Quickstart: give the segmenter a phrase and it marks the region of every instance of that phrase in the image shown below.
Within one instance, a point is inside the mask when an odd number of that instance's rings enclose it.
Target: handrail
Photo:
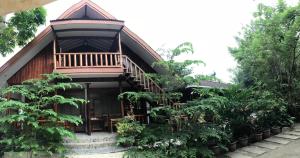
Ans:
[[[159,93],[161,97],[161,94],[163,98],[160,98],[163,100],[159,100],[164,104],[169,100],[166,96],[164,91],[154,80],[149,77],[144,74],[146,74],[143,70],[143,69],[138,66],[138,65],[125,55],[122,55],[123,60],[123,65],[126,72],[131,74],[138,79],[139,79],[140,83],[141,84],[143,85],[145,89],[150,89],[148,90],[154,93]],[[150,86],[151,84],[155,86],[154,87]],[[165,100],[166,99],[168,100]]]
[[[146,74],[143,70],[142,68],[141,68],[136,64],[129,58],[125,55],[123,55],[123,58],[126,58],[129,62],[130,60],[130,63],[134,64],[136,68],[137,66],[138,70],[136,71],[140,71],[143,73],[141,74]],[[144,75],[144,76],[148,78],[148,80],[149,80],[158,88],[160,89],[159,90],[163,92],[163,91],[160,87],[161,86],[158,86],[156,82],[153,82],[155,81],[151,79],[151,78]],[[124,62],[123,63],[124,65]]]
[[[87,52],[83,53],[54,53],[55,57],[56,69],[61,69],[72,68],[76,67],[77,68],[81,68],[100,67],[122,67],[121,62],[121,53],[119,52]]]

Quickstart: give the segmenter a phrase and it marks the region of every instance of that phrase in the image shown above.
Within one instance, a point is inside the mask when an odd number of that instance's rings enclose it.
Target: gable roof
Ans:
[[[24,47],[15,55],[3,65],[0,68],[0,87],[2,87],[11,76],[12,76],[21,68],[42,49],[54,39],[54,34],[51,28],[51,26],[47,26],[43,31]],[[161,56],[155,51],[143,40],[129,29],[125,25],[121,32],[121,36],[122,42],[136,52],[141,52],[144,54],[136,54],[144,58],[144,60],[150,64],[155,61],[162,60]],[[87,7],[90,9],[87,13],[90,18],[97,16],[101,19],[113,20],[117,20],[116,18],[101,8],[90,0],[82,0],[72,6],[68,9],[60,16],[59,16],[57,20],[67,19],[71,19],[75,18],[80,17],[80,12],[82,8]],[[156,71],[161,72],[158,68]]]

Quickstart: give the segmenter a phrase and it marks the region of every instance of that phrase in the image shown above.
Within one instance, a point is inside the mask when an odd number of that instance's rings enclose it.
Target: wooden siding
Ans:
[[[37,78],[41,78],[41,74],[50,73],[53,71],[53,60],[52,43],[51,43],[46,47],[33,58],[19,70],[8,80],[8,84],[10,85],[19,84],[26,80],[31,79]]]

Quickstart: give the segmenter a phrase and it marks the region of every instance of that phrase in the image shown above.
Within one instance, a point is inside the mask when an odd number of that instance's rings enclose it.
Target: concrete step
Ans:
[[[226,156],[230,158],[254,158],[251,156],[245,155],[241,153],[237,152],[229,152],[231,153],[227,153]]]
[[[250,152],[244,151],[246,150],[241,150],[241,148],[240,148],[236,150],[236,152],[242,154],[246,156],[252,157],[256,157],[257,155],[257,154]]]
[[[274,137],[272,137],[265,139],[265,141],[272,142],[280,144],[287,144],[292,141],[287,139],[276,137],[272,136]]]
[[[300,138],[300,136],[291,135],[284,133],[286,134],[279,134],[274,136],[277,137],[289,139],[295,140],[299,138]]]
[[[117,142],[95,142],[91,143],[67,143],[64,145],[70,149],[96,149],[104,147],[115,146],[115,143]]]
[[[97,133],[92,133],[90,136],[86,134],[78,133],[76,134],[76,138],[75,140],[71,139],[65,139],[64,142],[67,143],[85,143],[100,142],[104,142],[109,141],[107,142],[115,141],[116,139],[116,135],[115,133],[103,132],[95,132]]]
[[[253,154],[257,156],[258,155],[260,155],[268,151],[268,149],[264,148],[251,145],[249,146],[245,146],[247,147],[240,148],[240,150],[248,152]]]
[[[288,131],[283,134],[286,134],[293,135],[300,136],[300,132],[294,131]]]
[[[270,142],[266,141],[260,141],[262,142],[257,142],[253,144],[252,145],[265,148],[272,150],[279,148],[281,145],[277,143]]]
[[[74,149],[69,150],[69,154],[68,152],[67,156],[74,155],[84,155],[99,154],[112,153],[121,152],[129,149],[125,148],[124,148],[113,146],[109,146],[111,147],[104,147],[97,149],[80,149],[72,150]]]

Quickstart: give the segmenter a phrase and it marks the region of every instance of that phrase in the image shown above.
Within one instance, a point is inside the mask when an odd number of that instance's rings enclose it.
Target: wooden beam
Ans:
[[[54,67],[54,71],[56,68],[56,39],[54,39],[53,42],[53,59]]]
[[[99,39],[108,40],[112,40],[115,38],[113,37],[106,37],[92,36],[71,36],[67,37],[57,37],[58,40],[62,40],[73,39]]]
[[[125,114],[124,109],[124,104],[122,100],[121,99],[120,104],[122,117],[124,117],[124,112]],[[120,76],[119,85],[119,90],[120,94],[123,93],[123,90],[121,77]]]
[[[64,32],[80,31],[96,31],[111,32],[115,32],[117,33],[121,30],[119,29],[104,29],[90,28],[75,28],[73,29],[66,29],[56,30],[54,31],[55,33]]]
[[[74,78],[73,77],[72,82],[107,82],[111,81],[115,82],[120,80],[119,79],[118,77],[104,77],[99,78]]]
[[[91,83],[85,83],[84,89],[85,99],[87,103],[86,104],[84,109],[85,123],[85,132],[89,135],[91,135],[90,121],[89,114],[89,101],[88,103],[89,99],[89,84]]]

